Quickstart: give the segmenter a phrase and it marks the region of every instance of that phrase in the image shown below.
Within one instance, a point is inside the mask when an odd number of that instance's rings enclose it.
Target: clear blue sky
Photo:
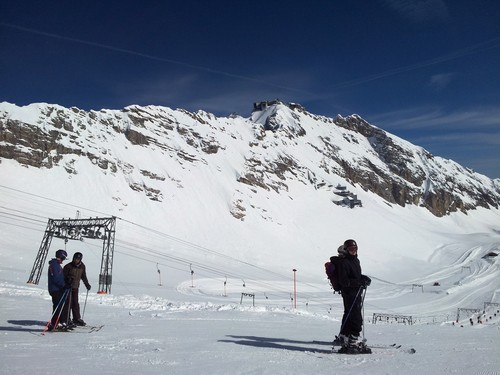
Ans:
[[[492,178],[500,178],[500,0],[384,0],[260,1],[216,0],[150,1],[39,1],[5,0],[0,3],[0,100],[23,106],[37,101],[89,109],[119,109],[131,104],[165,106],[193,111],[201,109],[223,116],[235,112],[249,117],[254,101],[277,99],[300,103],[310,112],[327,116],[358,114],[371,123],[425,148],[433,154],[454,160]]]

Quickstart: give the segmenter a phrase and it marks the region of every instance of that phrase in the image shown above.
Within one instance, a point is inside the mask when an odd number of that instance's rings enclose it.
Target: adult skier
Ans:
[[[85,265],[82,261],[83,256],[81,252],[76,252],[73,256],[73,261],[64,267],[64,277],[67,285],[71,286],[71,293],[69,297],[71,311],[73,319],[72,323],[79,326],[85,326],[86,324],[81,318],[79,302],[78,298],[80,282],[81,280],[85,285],[87,290],[91,290],[91,286],[89,283],[87,278]]]
[[[48,274],[48,290],[52,300],[52,316],[51,321],[47,327],[50,331],[54,330],[59,322],[63,329],[67,324],[68,307],[67,298],[69,291],[66,290],[65,280],[62,265],[63,261],[67,258],[67,251],[60,249],[55,252],[55,258],[53,258],[49,261]]]
[[[357,354],[358,353],[371,353],[371,350],[367,347],[365,343],[359,340],[359,336],[363,326],[362,308],[364,289],[372,283],[370,278],[362,274],[360,262],[358,258],[358,247],[355,240],[349,239],[344,242],[345,257],[340,264],[339,271],[339,283],[341,287],[341,294],[343,299],[344,311],[341,329],[339,337],[343,346],[339,349],[339,353]]]

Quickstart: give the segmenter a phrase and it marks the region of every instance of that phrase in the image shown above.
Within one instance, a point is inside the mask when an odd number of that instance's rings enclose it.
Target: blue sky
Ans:
[[[277,99],[300,103],[310,112],[327,116],[358,114],[371,123],[426,149],[433,154],[454,160],[492,178],[500,178],[500,3],[496,0],[405,0],[239,1],[235,0],[133,1],[5,1],[0,2],[0,100],[23,106],[37,101],[87,109],[119,109],[132,104],[165,106],[193,111],[201,109],[223,116],[236,112],[249,117],[254,101]]]

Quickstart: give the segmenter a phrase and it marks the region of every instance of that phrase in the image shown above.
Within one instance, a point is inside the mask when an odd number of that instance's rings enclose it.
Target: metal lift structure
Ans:
[[[48,219],[47,226],[40,247],[27,283],[38,284],[42,273],[53,237],[64,239],[66,243],[69,240],[82,240],[85,238],[103,240],[102,257],[99,279],[99,288],[97,293],[102,294],[107,294],[111,292],[113,258],[115,237],[116,217],[110,217],[108,218],[68,219]]]

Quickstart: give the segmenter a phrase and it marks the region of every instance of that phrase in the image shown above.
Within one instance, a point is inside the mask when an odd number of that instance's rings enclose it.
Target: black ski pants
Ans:
[[[70,306],[73,319],[73,321],[77,321],[81,319],[80,311],[79,298],[78,300],[79,293],[79,289],[74,287],[71,291],[70,302]]]
[[[340,333],[347,336],[352,335],[358,337],[362,329],[363,320],[362,313],[362,298],[363,292],[362,288],[354,287],[356,288],[342,288],[341,294],[343,299],[344,311],[342,322],[342,327]]]
[[[51,298],[52,298],[53,310],[52,309],[53,314],[51,320],[52,325],[55,326],[57,322],[63,323],[67,323],[68,311],[68,295],[64,295],[65,290],[59,290],[61,291],[50,292]],[[61,301],[61,298],[65,298],[65,301]]]

